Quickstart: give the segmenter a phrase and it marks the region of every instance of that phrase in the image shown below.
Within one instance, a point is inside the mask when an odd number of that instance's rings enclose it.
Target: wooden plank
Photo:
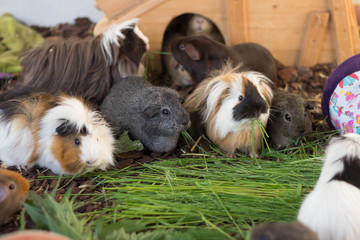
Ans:
[[[349,21],[352,37],[354,43],[354,47],[355,53],[359,53],[360,51],[360,42],[359,33],[359,29],[357,21],[356,16],[354,5],[352,0],[347,0],[346,2],[349,15],[348,14]]]
[[[351,22],[349,16],[349,11],[348,0],[331,0],[331,8],[332,18],[334,23],[335,29],[336,49],[337,61],[342,62],[351,56],[353,56],[356,52],[355,48],[355,44],[353,36],[353,32],[351,26]]]
[[[230,20],[229,20],[231,36],[231,44],[233,45],[249,41],[248,27],[247,20],[247,1],[245,0],[228,0],[228,8]]]
[[[148,11],[168,0],[96,0],[97,7],[101,9],[104,13],[107,18],[111,20],[115,19],[119,22],[123,21],[139,16]]]
[[[319,59],[325,37],[328,26],[329,19],[330,13],[328,12],[321,12],[315,11],[310,13],[308,19],[307,24],[305,28],[305,32],[303,40],[301,46],[299,50],[299,57],[297,62],[297,66],[306,66],[308,67],[317,64]]]

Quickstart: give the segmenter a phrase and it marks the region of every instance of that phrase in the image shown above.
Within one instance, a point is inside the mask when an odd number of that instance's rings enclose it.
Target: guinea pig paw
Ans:
[[[254,159],[252,158],[258,158],[259,155],[256,153],[254,154],[251,150],[249,153],[250,158]]]
[[[29,170],[23,165],[16,165],[16,167],[21,174],[22,172],[23,171],[27,172]]]

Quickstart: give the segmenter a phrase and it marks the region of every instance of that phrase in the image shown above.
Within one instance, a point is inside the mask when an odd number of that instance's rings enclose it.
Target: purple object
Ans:
[[[327,122],[330,127],[334,128],[333,124],[331,122],[329,114],[329,104],[330,98],[332,94],[338,85],[341,80],[347,76],[355,72],[360,70],[360,53],[349,58],[339,65],[330,75],[325,85],[323,90],[323,94],[321,104],[322,112]]]
[[[0,72],[0,79],[5,79],[14,78],[15,76],[15,75],[7,73],[4,73]]]

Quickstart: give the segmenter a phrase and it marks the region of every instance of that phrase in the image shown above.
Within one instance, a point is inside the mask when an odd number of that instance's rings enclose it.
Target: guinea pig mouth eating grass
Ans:
[[[261,146],[262,133],[259,124],[254,124],[257,120],[265,127],[267,123],[270,111],[270,106],[272,98],[271,80],[264,75],[258,72],[248,71],[239,71],[239,68],[233,68],[228,63],[222,71],[213,73],[213,77],[207,79],[200,83],[193,93],[187,98],[184,105],[190,114],[200,116],[200,120],[208,138],[215,143],[230,157],[234,157],[236,149],[253,157],[259,153]],[[199,125],[193,124],[194,128]]]

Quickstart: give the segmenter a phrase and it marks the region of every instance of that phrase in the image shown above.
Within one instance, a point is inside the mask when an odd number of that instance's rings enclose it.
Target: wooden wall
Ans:
[[[353,6],[351,0],[305,0],[299,1],[281,0],[160,0],[97,0],[97,6],[104,11],[106,16],[96,25],[95,32],[99,34],[111,23],[124,21],[133,17],[140,17],[139,28],[149,37],[151,49],[159,52],[164,31],[168,23],[175,17],[187,12],[202,14],[215,22],[224,35],[227,44],[234,44],[249,41],[258,43],[268,48],[279,61],[286,65],[312,65],[316,63],[325,63],[335,61],[340,62],[354,54],[360,52],[360,43]]]

